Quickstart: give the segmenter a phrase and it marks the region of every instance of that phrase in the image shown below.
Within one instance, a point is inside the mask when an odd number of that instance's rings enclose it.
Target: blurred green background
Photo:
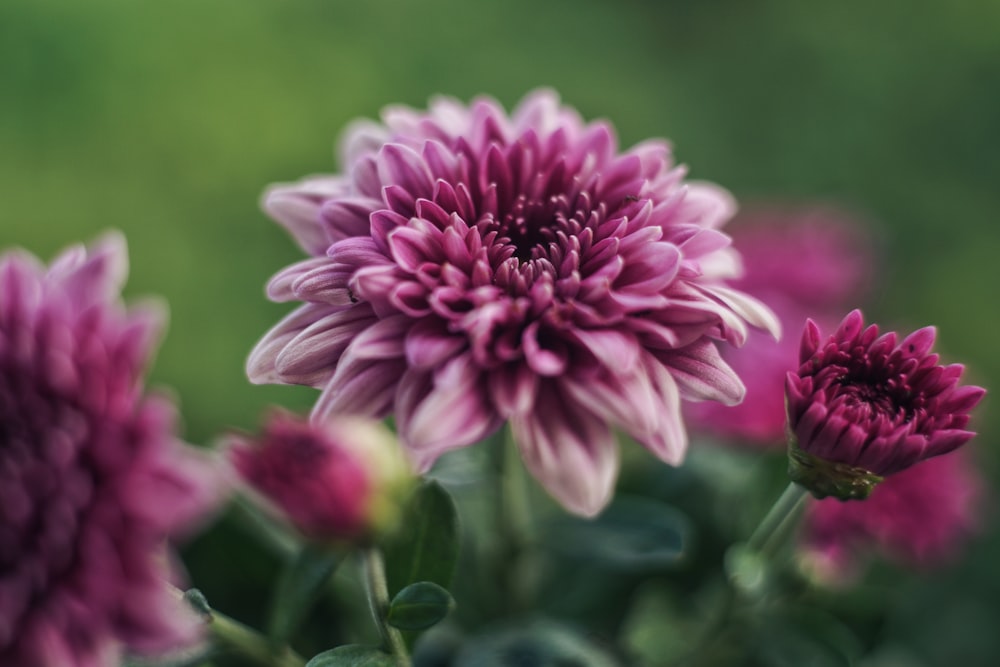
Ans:
[[[71,241],[91,239],[106,228],[120,228],[129,238],[132,266],[128,296],[160,295],[170,303],[171,323],[152,377],[180,395],[188,440],[206,444],[227,426],[252,427],[262,406],[275,402],[306,408],[315,394],[298,388],[249,386],[242,362],[255,341],[288,308],[265,302],[262,285],[275,270],[300,257],[295,245],[257,209],[260,192],[269,183],[333,170],[332,144],[345,122],[397,102],[422,107],[431,94],[448,93],[463,99],[486,92],[509,106],[534,86],[553,86],[588,118],[605,117],[616,123],[623,146],[651,136],[668,136],[695,178],[718,181],[746,202],[815,201],[844,205],[871,222],[884,250],[883,279],[871,312],[883,323],[901,328],[937,323],[944,356],[969,363],[969,380],[994,388],[1000,375],[998,287],[1000,264],[1000,4],[993,0],[934,3],[908,1],[805,3],[794,0],[669,2],[576,0],[460,2],[451,0],[342,2],[237,0],[149,2],[118,0],[5,0],[0,3],[0,246],[20,245],[46,258]],[[930,664],[989,664],[987,656],[1000,655],[995,629],[1000,621],[1000,546],[994,512],[989,533],[972,547],[963,567],[911,583],[884,633]],[[997,480],[995,401],[988,396],[977,415],[983,464]]]

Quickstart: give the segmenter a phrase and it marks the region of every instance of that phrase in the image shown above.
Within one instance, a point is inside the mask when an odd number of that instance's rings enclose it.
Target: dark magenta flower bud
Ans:
[[[861,312],[855,309],[843,321],[835,333],[824,341],[817,325],[809,319],[800,345],[800,367],[786,376],[786,397],[790,437],[790,472],[792,479],[809,489],[816,497],[866,498],[881,478],[905,469],[925,459],[950,452],[968,441],[975,434],[968,429],[969,413],[986,392],[980,387],[958,385],[964,367],[960,364],[940,365],[938,355],[930,352],[936,335],[933,326],[917,330],[898,343],[896,333],[880,335],[876,324],[865,328]]]

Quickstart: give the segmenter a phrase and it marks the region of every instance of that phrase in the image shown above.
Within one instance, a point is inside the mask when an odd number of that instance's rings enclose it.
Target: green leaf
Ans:
[[[320,597],[327,582],[341,560],[341,554],[316,545],[306,545],[287,566],[278,582],[272,604],[268,630],[269,638],[278,646],[287,643],[307,613]]]
[[[402,630],[417,631],[427,629],[442,620],[454,606],[454,600],[448,591],[434,583],[425,581],[409,585],[399,592],[391,602],[386,621],[394,627]]]
[[[636,497],[618,496],[602,514],[591,520],[566,516],[561,517],[550,524],[546,533],[546,541],[550,548],[566,557],[594,562],[607,568],[634,571],[658,569],[674,565],[684,556],[689,530],[687,517],[670,505],[654,500]]]
[[[392,656],[375,647],[358,645],[345,645],[320,653],[309,660],[305,667],[397,667],[397,663]]]
[[[389,594],[394,595],[410,584],[418,582],[432,582],[446,589],[450,586],[458,556],[459,542],[458,514],[453,500],[446,490],[435,481],[426,481],[418,487],[405,508],[400,530],[384,546]]]

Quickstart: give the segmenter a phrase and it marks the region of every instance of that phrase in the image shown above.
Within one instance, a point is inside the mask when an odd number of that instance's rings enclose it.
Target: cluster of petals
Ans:
[[[592,515],[608,502],[617,473],[618,455],[613,429],[618,426],[669,464],[681,461],[688,443],[680,411],[681,398],[739,403],[744,386],[717,352],[716,341],[742,345],[751,324],[777,332],[777,322],[765,306],[725,283],[739,273],[739,258],[720,229],[734,211],[730,196],[713,185],[685,182],[685,169],[674,165],[667,144],[652,140],[620,153],[612,128],[604,122],[587,123],[545,90],[532,93],[509,115],[492,100],[480,99],[467,106],[448,98],[434,99],[427,112],[394,106],[383,113],[383,124],[361,123],[349,128],[342,143],[343,173],[270,188],[264,208],[293,235],[310,257],[276,274],[267,288],[272,300],[305,302],[262,338],[247,362],[252,381],[305,384],[323,389],[313,415],[348,413],[379,417],[394,413],[402,442],[419,470],[426,470],[443,452],[477,442],[509,421],[526,465],[548,490],[571,511]]]
[[[741,211],[732,221],[731,234],[743,260],[744,273],[730,285],[763,301],[775,312],[784,331],[799,331],[808,317],[825,326],[834,326],[845,311],[863,297],[870,287],[874,264],[870,249],[870,240],[852,217],[833,208],[820,206],[798,207],[771,204]],[[693,428],[758,446],[779,448],[785,446],[785,424],[784,385],[786,372],[797,365],[798,341],[794,335],[776,339],[752,329],[743,348],[724,348],[721,355],[745,383],[747,393],[742,403],[732,406],[706,401],[686,404],[685,413]]]
[[[217,497],[215,469],[174,437],[175,409],[165,397],[143,395],[142,378],[163,318],[153,307],[125,310],[118,297],[128,264],[122,237],[108,234],[91,249],[71,248],[46,267],[24,251],[0,255],[0,664],[40,667],[103,667],[118,664],[123,650],[151,655],[181,647],[196,639],[199,624],[164,583],[171,573],[163,541],[191,528]]]
[[[961,364],[941,365],[937,354],[931,352],[936,333],[933,327],[922,328],[899,340],[893,331],[880,336],[877,324],[865,327],[861,311],[852,311],[826,341],[815,322],[808,321],[801,341],[799,370],[786,374],[786,394],[789,426],[797,448],[818,460],[850,466],[878,476],[892,475],[928,458],[949,452],[966,443],[975,434],[967,428],[970,411],[986,393],[982,388],[958,384],[964,368]]]
[[[320,420],[312,423],[282,411],[274,411],[269,415],[259,438],[232,435],[227,449],[230,459],[239,475],[266,508],[291,524],[305,536],[316,541],[355,540],[373,533],[384,520],[395,486],[408,477],[404,462],[394,453],[399,449],[391,433],[378,422],[348,417]]]
[[[980,527],[980,510],[984,494],[984,481],[977,473],[966,448],[947,456],[930,459],[885,479],[864,503],[846,502],[831,498],[811,502],[804,519],[800,548],[803,565],[820,581],[834,584],[847,582],[859,575],[866,557],[875,554],[907,566],[924,569],[943,565],[955,560],[968,540]]]

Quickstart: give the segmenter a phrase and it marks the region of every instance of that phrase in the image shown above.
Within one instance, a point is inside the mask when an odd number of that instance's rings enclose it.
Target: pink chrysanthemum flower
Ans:
[[[930,459],[890,477],[876,487],[864,503],[844,502],[831,498],[810,503],[804,520],[801,544],[801,558],[804,567],[821,581],[829,583],[846,583],[858,575],[866,555],[875,554],[911,567],[928,568],[945,564],[958,556],[962,547],[979,527],[979,509],[984,489],[983,482],[965,454],[966,449],[951,455]]]
[[[117,298],[128,267],[123,238],[110,234],[88,252],[82,246],[64,252],[47,269],[26,253],[16,252],[0,256],[0,664],[39,667],[106,667],[118,664],[123,649],[152,654],[186,645],[198,637],[198,622],[163,583],[169,572],[163,540],[192,526],[213,498],[211,470],[204,460],[182,447],[173,434],[175,410],[166,398],[142,396],[142,376],[162,320],[156,309],[124,310]]]
[[[235,434],[230,440],[229,457],[240,476],[270,510],[287,520],[308,538],[321,541],[362,539],[373,534],[393,520],[398,513],[398,498],[407,487],[410,476],[392,434],[379,422],[347,417],[307,422],[285,412],[275,411],[269,416],[259,439],[249,439]]]
[[[756,297],[773,309],[785,331],[798,331],[809,317],[826,326],[835,326],[844,311],[868,290],[873,265],[868,240],[860,228],[844,214],[828,208],[798,208],[764,207],[738,214],[731,225],[734,244],[740,249],[745,275],[731,282],[732,286]],[[733,407],[707,401],[687,404],[685,413],[695,428],[765,447],[785,447],[786,414],[784,400],[785,374],[797,365],[799,341],[791,335],[777,340],[759,331],[750,331],[744,347],[722,349],[722,356],[746,385],[746,396],[740,404]]]
[[[880,336],[876,324],[865,328],[861,311],[851,311],[833,335],[823,342],[818,325],[809,320],[801,341],[799,370],[787,374],[786,383],[792,477],[819,497],[834,495],[843,499],[866,497],[881,477],[897,473],[925,459],[950,452],[968,441],[975,434],[967,429],[970,411],[986,392],[980,387],[958,385],[964,367],[959,364],[940,366],[938,355],[930,352],[936,335],[933,326],[920,329],[898,342],[895,332]]]
[[[264,208],[293,234],[311,258],[274,276],[267,291],[273,300],[306,302],[267,334],[250,356],[247,370],[252,381],[310,384],[324,389],[313,414],[354,413],[379,417],[394,412],[404,446],[422,471],[445,451],[479,441],[508,419],[528,468],[569,510],[592,515],[608,502],[617,473],[618,457],[612,426],[620,427],[668,463],[679,463],[688,442],[680,413],[680,398],[739,402],[744,386],[717,353],[716,339],[742,345],[749,323],[776,331],[777,323],[764,305],[723,283],[738,274],[738,258],[720,227],[733,213],[731,197],[713,185],[684,183],[685,169],[673,166],[667,144],[648,141],[620,154],[610,125],[584,122],[547,90],[527,97],[510,116],[491,100],[477,100],[469,108],[451,99],[435,99],[427,113],[393,107],[383,114],[384,125],[355,125],[343,140],[344,175],[318,177],[268,190]]]

